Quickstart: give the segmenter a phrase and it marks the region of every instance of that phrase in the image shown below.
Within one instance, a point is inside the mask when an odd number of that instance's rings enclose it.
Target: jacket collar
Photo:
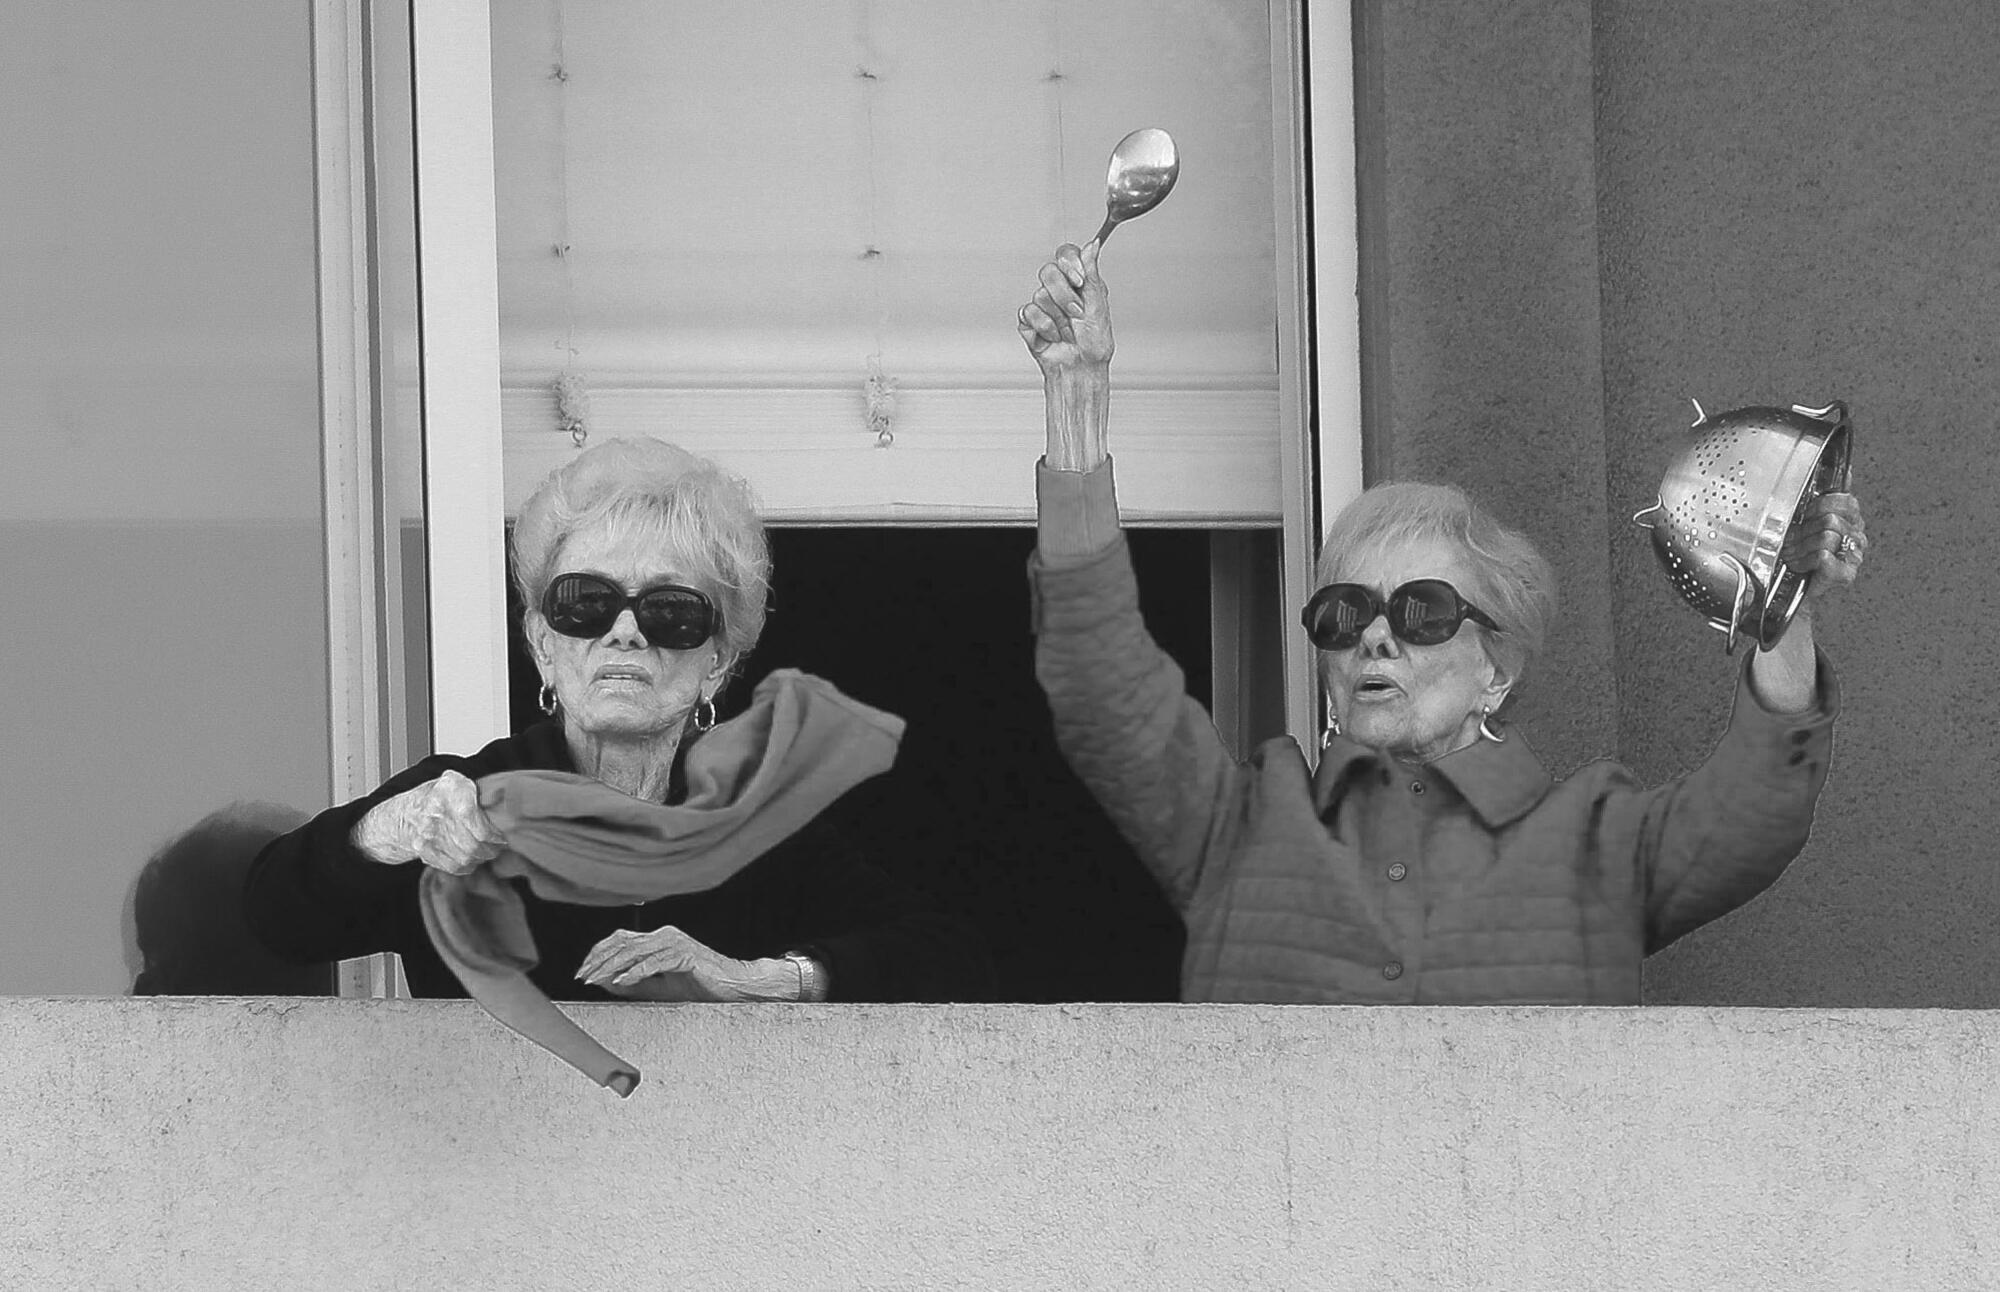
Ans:
[[[1555,783],[1517,730],[1502,744],[1483,739],[1428,765],[1428,770],[1454,786],[1488,829],[1498,829],[1522,817],[1544,798]],[[1388,756],[1339,736],[1326,748],[1314,778],[1315,805],[1321,818],[1327,820],[1351,784],[1365,774],[1393,766]]]

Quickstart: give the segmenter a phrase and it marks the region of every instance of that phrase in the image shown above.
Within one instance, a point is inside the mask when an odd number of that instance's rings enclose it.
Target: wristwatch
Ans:
[[[784,957],[798,968],[800,979],[799,1000],[805,1002],[821,1002],[828,999],[829,975],[825,967],[812,957],[802,952],[794,951],[785,953]]]

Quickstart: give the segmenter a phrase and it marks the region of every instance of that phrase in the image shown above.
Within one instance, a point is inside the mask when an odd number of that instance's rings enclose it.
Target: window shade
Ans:
[[[1087,5],[894,0],[760,2],[495,0],[493,41],[504,436],[509,508],[576,448],[560,414],[580,410],[587,437],[653,433],[715,457],[749,477],[776,519],[993,523],[1032,516],[1032,465],[1042,442],[1040,380],[1013,327],[1039,266],[1060,241],[1084,242],[1100,224],[1108,151],[1130,129],[1160,125],[1179,141],[1183,175],[1167,204],[1116,235],[1103,257],[1119,334],[1112,435],[1128,514],[1165,523],[1276,524],[1280,516],[1270,28],[1265,4],[1243,0],[1108,0]],[[869,421],[869,375],[886,383],[886,420]],[[559,408],[554,383],[568,373],[584,396]]]

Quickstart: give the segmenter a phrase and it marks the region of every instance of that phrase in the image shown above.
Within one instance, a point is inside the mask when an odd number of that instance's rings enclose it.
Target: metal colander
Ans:
[[[1852,432],[1844,405],[1837,400],[1823,408],[1748,407],[1710,416],[1695,402],[1697,418],[1685,443],[1666,471],[1656,504],[1634,515],[1634,522],[1651,531],[1653,547],[1677,593],[1726,637],[1726,651],[1732,653],[1740,632],[1767,650],[1783,636],[1803,596],[1804,580],[1778,560],[1785,538],[1807,507],[1823,493],[1846,490]]]

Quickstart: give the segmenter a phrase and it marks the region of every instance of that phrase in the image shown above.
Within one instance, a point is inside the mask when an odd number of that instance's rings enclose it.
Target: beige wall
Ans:
[[[0,1000],[0,1285],[46,1289],[1031,1288],[1176,1288],[1951,1289],[1992,1286],[1992,1217],[2000,1212],[2000,1020],[1980,1013],[1217,1007],[589,1007],[578,1017],[646,1069],[639,1092],[622,1103],[462,1003]]]
[[[1483,6],[1360,0],[1363,215],[1369,261],[1371,462],[1376,474],[1444,478],[1467,485],[1531,531],[1559,565],[1566,615],[1525,695],[1524,728],[1556,769],[1611,754],[1652,782],[1694,765],[1712,746],[1725,720],[1732,669],[1717,636],[1675,597],[1631,514],[1650,504],[1694,396],[1710,409],[1843,398],[1856,418],[1855,486],[1867,506],[1873,547],[1859,587],[1823,614],[1820,637],[1845,686],[1837,752],[1811,844],[1782,882],[1743,911],[1684,940],[1648,965],[1647,1000],[1760,1005],[1981,1006],[2000,1003],[2000,882],[1987,803],[2000,758],[1992,608],[2000,599],[1994,424],[2000,401],[2000,172],[1989,156],[2000,133],[2000,7],[1978,0],[1913,6],[1848,0],[1515,0]]]

